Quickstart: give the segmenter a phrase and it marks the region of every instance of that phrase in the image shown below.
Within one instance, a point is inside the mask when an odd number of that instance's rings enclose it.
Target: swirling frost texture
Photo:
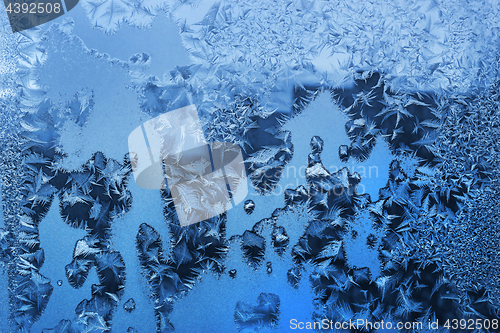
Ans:
[[[166,1],[148,0],[144,1],[136,0],[129,1],[117,0],[102,0],[94,1],[82,0],[81,3],[86,13],[89,20],[93,26],[102,30],[108,34],[114,33],[122,24],[126,23],[138,27],[142,27],[149,26],[156,16],[157,12],[163,7],[165,7]]]
[[[500,209],[498,202],[498,189],[500,178],[500,147],[498,143],[500,136],[500,116],[498,112],[500,101],[500,90],[498,82],[490,90],[480,91],[470,97],[450,101],[442,126],[438,130],[439,135],[433,147],[439,160],[436,186],[449,197],[450,193],[458,199],[458,209],[455,221],[443,227],[444,235],[440,239],[440,250],[446,271],[456,279],[459,289],[479,295],[496,307],[498,316],[500,304],[500,291],[498,284],[500,277],[498,272],[499,262],[496,250],[499,239],[498,220]],[[472,301],[464,296],[466,305]]]
[[[500,286],[498,282],[500,278],[498,270],[500,266],[500,257],[496,250],[500,241],[500,230],[498,222],[500,217],[500,205],[498,200],[499,194],[498,187],[494,189],[488,189],[471,193],[471,198],[457,216],[456,221],[449,226],[448,237],[443,241],[442,248],[445,268],[457,283],[461,290],[477,292],[479,294],[484,293],[484,300],[492,303],[498,307],[500,306]]]
[[[182,34],[186,45],[197,62],[230,66],[236,69],[235,75],[246,72],[250,68],[263,75],[266,80],[285,78],[300,68],[305,69],[312,63],[318,70],[352,72],[368,67],[383,71],[392,77],[398,77],[398,88],[416,91],[440,88],[465,91],[472,85],[490,85],[494,78],[488,74],[480,80],[476,75],[479,69],[487,68],[495,57],[499,38],[497,18],[500,4],[495,1],[471,1],[465,7],[461,1],[407,1],[397,0],[378,2],[358,1],[281,1],[240,1],[236,3],[228,1],[217,2],[199,24],[185,27]]]

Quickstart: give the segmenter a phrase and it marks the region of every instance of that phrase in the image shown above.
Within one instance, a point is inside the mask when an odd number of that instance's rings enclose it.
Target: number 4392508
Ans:
[[[59,3],[29,3],[9,3],[6,9],[7,13],[11,14],[12,13],[16,14],[20,13],[27,14],[32,14],[55,13],[60,13],[61,9],[61,4]]]
[[[444,327],[450,329],[472,330],[476,329],[497,330],[499,327],[499,319],[471,319],[465,320],[467,319],[451,319],[453,320],[448,319],[443,326]]]

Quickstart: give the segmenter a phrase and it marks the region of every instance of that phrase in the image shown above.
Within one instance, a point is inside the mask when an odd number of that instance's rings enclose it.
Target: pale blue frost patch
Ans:
[[[91,24],[86,20],[84,9],[80,6],[76,6],[67,16],[73,17],[75,22],[73,30],[73,34],[82,39],[86,46],[90,49],[95,49],[102,53],[106,53],[123,61],[127,61],[132,55],[144,52],[150,54],[150,64],[147,73],[161,77],[177,66],[190,65],[188,52],[183,46],[178,25],[162,13],[152,22],[150,27],[140,29],[132,26],[126,25],[117,30],[113,35],[107,35],[96,29],[92,28]]]
[[[494,61],[498,43],[498,18],[500,7],[497,1],[473,1],[466,6],[460,0],[440,1],[433,0],[413,1],[402,0],[375,2],[334,0],[310,1],[264,1],[224,1],[216,2],[209,10],[205,7],[198,13],[207,13],[203,19],[181,20],[189,16],[182,11],[172,13],[180,18],[184,40],[193,58],[198,63],[223,65],[236,64],[244,65],[237,72],[245,71],[252,68],[260,72],[281,73],[273,77],[285,76],[309,66],[326,76],[330,73],[342,73],[359,71],[369,67],[387,74],[396,89],[415,90],[426,90],[441,89],[465,92],[475,83],[485,87],[495,81],[494,75],[485,70]],[[478,80],[477,71],[483,71],[483,76]]]
[[[142,27],[149,26],[156,16],[157,11],[166,6],[166,1],[158,0],[147,0],[143,1],[137,0],[130,1],[118,0],[100,0],[96,1],[82,0],[81,5],[85,10],[86,14],[92,25],[102,30],[107,34],[111,34],[117,31],[121,24],[126,23],[133,26]]]
[[[389,176],[389,167],[391,162],[394,158],[394,156],[391,152],[387,143],[384,138],[378,137],[376,144],[371,153],[368,159],[362,162],[358,162],[351,158],[350,163],[346,163],[346,165],[352,174],[356,172],[361,176],[361,181],[356,190],[358,194],[368,193],[372,201],[375,201],[379,199],[379,189],[386,186]],[[335,170],[328,170],[331,172]]]
[[[89,51],[79,38],[54,31],[50,31],[47,37],[46,53],[48,57],[38,70],[39,84],[49,90],[45,96],[55,103],[70,101],[76,93],[84,88],[93,90],[94,107],[85,124],[80,126],[72,122],[66,122],[63,127],[59,129],[61,135],[60,144],[60,149],[69,155],[62,162],[63,167],[70,170],[75,169],[82,165],[97,151],[103,152],[106,157],[121,161],[128,150],[127,142],[129,133],[144,121],[138,106],[137,96],[133,91],[126,88],[130,81],[124,62],[112,61],[105,55]]]

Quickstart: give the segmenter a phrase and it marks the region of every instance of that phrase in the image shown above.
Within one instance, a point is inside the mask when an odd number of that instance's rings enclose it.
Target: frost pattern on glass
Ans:
[[[96,134],[106,134],[92,116],[110,111],[121,114],[114,130],[127,133],[148,118],[193,103],[199,108],[203,130],[208,140],[229,141],[242,147],[252,187],[252,204],[187,227],[180,227],[169,188],[161,190],[164,229],[144,224],[134,231],[138,260],[148,286],[158,332],[198,330],[192,324],[206,320],[222,331],[274,329],[287,332],[291,319],[344,321],[355,320],[403,322],[454,319],[499,318],[498,259],[495,253],[498,241],[498,28],[498,2],[427,1],[351,2],[340,1],[280,1],[196,3],[189,1],[169,1],[169,15],[178,20],[180,35],[191,58],[191,65],[174,67],[165,75],[145,75],[152,58],[145,50],[122,61],[88,49],[71,33],[75,22],[69,19],[47,30],[33,29],[16,38],[1,34],[0,149],[3,216],[4,225],[0,231],[0,266],[8,272],[12,331],[27,331],[42,316],[57,287],[40,272],[46,258],[38,230],[56,197],[64,222],[88,234],[77,241],[66,269],[68,286],[83,289],[93,266],[100,282],[91,288],[91,299],[79,302],[74,318],[59,318],[58,325],[43,332],[110,331],[116,311],[134,308],[126,295],[124,255],[113,249],[111,226],[126,212],[131,208],[130,162],[97,138],[78,151],[78,141],[89,128]],[[126,2],[109,1],[81,2],[91,24],[108,33],[117,32],[121,25],[149,26],[157,14],[168,7],[162,1]],[[370,162],[380,144],[386,144],[390,152],[386,184],[376,189],[378,196],[359,191],[366,175],[345,167],[334,169],[324,161],[334,155],[342,164]],[[345,140],[334,147],[328,145],[329,134],[309,133],[337,125],[324,123],[315,128],[287,128],[319,100],[327,106],[322,115],[339,111],[345,119]],[[292,161],[305,168],[304,182],[275,195]],[[294,160],[302,143],[308,150],[304,160]],[[75,76],[68,82],[60,79],[69,71]],[[128,332],[138,332],[139,324],[126,327]],[[117,86],[130,94],[120,96]],[[232,293],[217,292],[226,286]]]
[[[22,203],[25,214],[21,217],[22,227],[18,239],[26,254],[20,258],[25,258],[18,270],[21,287],[19,294],[31,293],[40,295],[37,302],[33,300],[23,306],[27,309],[33,306],[33,311],[19,316],[20,325],[28,325],[39,317],[49,299],[53,288],[50,282],[37,272],[43,264],[44,258],[38,237],[38,224],[42,223],[55,195],[59,196],[59,211],[64,221],[73,227],[85,230],[88,235],[76,243],[73,255],[73,261],[66,266],[66,276],[69,283],[73,288],[79,288],[83,286],[91,268],[95,266],[100,284],[92,286],[92,300],[83,300],[75,310],[76,316],[70,326],[75,330],[89,329],[93,327],[110,327],[112,313],[122,295],[125,281],[125,267],[120,252],[113,251],[110,241],[110,224],[113,218],[128,210],[131,204],[130,193],[126,191],[127,179],[131,171],[129,163],[124,166],[111,159],[106,159],[102,153],[96,153],[90,161],[79,170],[68,173],[53,167],[56,158],[60,158],[52,147],[32,147],[34,153],[26,158],[24,199]],[[28,281],[24,278],[32,269],[36,270]],[[24,304],[29,297],[24,296],[18,300]]]
[[[134,311],[136,307],[135,299],[131,298],[127,300],[123,305],[124,310],[130,313]]]
[[[14,265],[9,272],[10,285],[15,286],[11,294],[12,329],[29,331],[34,322],[40,318],[49,301],[54,288],[50,280],[40,273],[45,259],[44,251],[40,243],[38,228],[48,211],[56,195],[59,200],[61,217],[73,227],[85,230],[89,234],[75,244],[74,261],[67,266],[66,273],[69,284],[75,288],[81,287],[91,267],[95,266],[100,282],[92,287],[92,300],[83,300],[76,309],[76,316],[72,323],[63,319],[58,327],[67,326],[76,331],[98,327],[106,330],[111,324],[112,312],[120,298],[125,280],[125,268],[120,254],[112,249],[109,242],[110,223],[112,219],[126,211],[131,204],[131,195],[126,189],[131,163],[121,164],[97,151],[88,163],[71,172],[61,166],[61,161],[65,156],[59,145],[61,127],[68,121],[80,127],[84,125],[93,108],[94,92],[89,88],[78,90],[68,102],[53,101],[46,96],[46,91],[38,85],[34,69],[47,59],[43,49],[30,47],[42,41],[35,30],[25,42],[23,67],[26,81],[22,81],[24,92],[20,101],[22,116],[20,120],[22,135],[17,143],[22,152],[18,155],[23,160],[18,165],[22,173],[18,179],[23,183],[18,188],[20,210],[16,213],[20,222],[11,226],[16,236],[11,241],[13,251],[5,252],[15,254]],[[64,27],[55,26],[51,33],[64,34]],[[2,243],[10,236],[7,232],[2,239]],[[4,184],[16,184],[11,181]]]
[[[245,331],[249,329],[258,330],[265,328],[269,328],[271,329],[276,327],[279,320],[280,304],[280,299],[278,295],[265,293],[261,293],[257,300],[257,305],[253,305],[246,302],[237,302],[234,314],[236,324],[238,331]]]
[[[169,319],[169,315],[173,308],[175,298],[189,291],[195,284],[199,275],[206,270],[220,273],[224,269],[223,260],[227,251],[227,246],[224,234],[225,217],[223,215],[193,225],[181,226],[178,221],[173,220],[169,223],[170,231],[170,244],[172,248],[170,256],[166,256],[163,248],[161,236],[150,225],[142,224],[136,237],[136,244],[143,273],[149,284],[151,299],[154,303],[155,312],[157,323],[157,330],[161,332],[173,330],[173,326]],[[176,216],[171,199],[170,205],[166,207],[171,217]]]
[[[152,0],[144,1],[101,0],[96,2],[85,0],[80,3],[85,11],[89,20],[93,26],[97,27],[107,34],[115,33],[119,29],[120,25],[125,23],[131,25],[139,27],[149,26],[156,16],[157,12],[161,10],[161,7],[165,6],[165,1]]]

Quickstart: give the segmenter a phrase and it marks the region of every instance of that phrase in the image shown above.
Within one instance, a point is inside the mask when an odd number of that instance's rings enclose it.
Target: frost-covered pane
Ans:
[[[500,319],[497,248],[499,156],[498,1],[281,1],[81,1],[79,5],[52,23],[12,35],[6,11],[0,17],[0,172],[2,211],[0,242],[1,296],[1,331],[64,332],[103,331],[132,332],[182,332],[289,331],[318,322],[440,322],[450,319]],[[139,178],[153,166],[150,179]]]
[[[11,258],[10,242],[9,240],[10,236],[6,230],[4,221],[3,212],[3,203],[1,191],[1,181],[0,184],[0,300],[8,300],[8,280],[7,263]],[[8,307],[8,302],[2,302],[0,306],[0,322],[7,323],[8,321],[9,308]]]

